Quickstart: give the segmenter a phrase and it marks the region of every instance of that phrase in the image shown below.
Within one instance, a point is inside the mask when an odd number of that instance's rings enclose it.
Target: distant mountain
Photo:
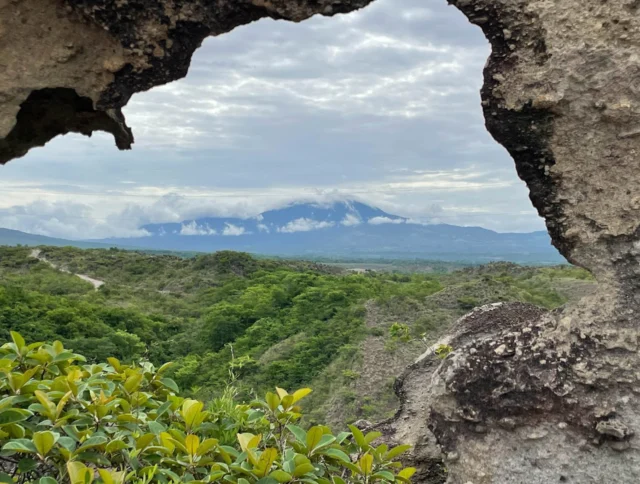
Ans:
[[[309,232],[332,227],[346,227],[367,223],[406,222],[405,218],[389,214],[379,209],[371,207],[359,202],[349,201],[323,205],[306,203],[294,204],[280,209],[267,211],[251,218],[207,217],[175,223],[150,224],[139,227],[154,236],[217,236],[262,235],[264,239],[266,234]]]
[[[356,201],[345,201],[326,205],[307,203],[294,204],[281,209],[271,210],[250,218],[207,217],[175,223],[148,224],[140,228],[151,234],[146,237],[105,239],[98,242],[110,245],[131,246],[155,250],[198,251],[236,250],[268,255],[307,257],[374,258],[460,260],[478,262],[501,260],[525,263],[558,263],[566,262],[552,245],[547,232],[519,233],[500,233],[477,227],[463,227],[444,224],[422,225]]]
[[[86,241],[75,241],[50,237],[39,235],[31,234],[15,230],[0,228],[0,245],[9,246],[23,245],[26,246],[59,246],[57,247],[71,246],[81,248],[109,248],[110,245],[102,243]]]

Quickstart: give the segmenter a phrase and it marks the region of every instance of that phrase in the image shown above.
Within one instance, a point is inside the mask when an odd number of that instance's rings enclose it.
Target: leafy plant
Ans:
[[[452,351],[453,353],[453,347],[449,345],[445,344],[441,344],[436,347],[435,352],[436,356],[441,359],[445,359]]]
[[[72,484],[174,483],[181,482],[205,483],[218,482],[239,484],[316,483],[326,484],[408,482],[415,471],[394,460],[409,446],[374,445],[378,432],[363,433],[355,427],[334,437],[327,426],[315,426],[305,430],[297,425],[302,416],[298,402],[312,391],[304,388],[290,394],[281,388],[247,404],[234,405],[232,392],[216,400],[207,410],[201,401],[180,397],[176,382],[165,376],[169,363],[156,369],[148,362],[127,365],[112,357],[107,363],[87,364],[84,357],[64,348],[60,342],[27,344],[20,334],[11,332],[12,341],[0,347],[0,482],[52,484],[65,482]]]
[[[389,335],[390,333],[391,338],[405,342],[407,342],[411,340],[410,330],[407,324],[395,322],[391,326],[389,330]]]

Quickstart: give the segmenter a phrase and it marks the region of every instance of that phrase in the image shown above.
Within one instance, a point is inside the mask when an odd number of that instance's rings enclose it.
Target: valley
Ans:
[[[368,267],[361,262],[329,264],[281,259],[254,258],[248,254],[228,251],[185,257],[120,250],[43,247],[0,247],[0,327],[7,338],[9,329],[20,332],[28,341],[58,340],[95,362],[114,356],[125,362],[145,358],[157,365],[174,361],[168,374],[183,393],[208,401],[221,394],[229,384],[236,388],[242,401],[277,386],[292,389],[308,386],[315,390],[304,403],[307,424],[325,422],[337,429],[357,420],[379,421],[394,414],[397,404],[393,388],[394,379],[449,327],[455,320],[477,306],[496,302],[521,301],[552,309],[591,292],[596,286],[588,272],[569,266],[529,267],[508,263],[468,266],[462,264],[393,262]]]

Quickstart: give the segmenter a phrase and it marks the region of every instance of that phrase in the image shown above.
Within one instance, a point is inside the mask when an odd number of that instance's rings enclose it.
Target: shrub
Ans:
[[[453,352],[453,347],[449,345],[445,344],[440,344],[436,347],[435,352],[436,356],[441,359],[446,359],[449,354]]]
[[[233,394],[228,394],[214,401],[206,411],[202,402],[177,396],[178,388],[174,381],[164,376],[169,364],[156,369],[148,362],[126,366],[113,357],[103,364],[85,364],[85,358],[64,348],[60,342],[27,344],[18,333],[11,332],[12,340],[0,348],[0,482],[52,484],[63,482],[74,484],[217,482],[242,484],[313,483],[337,483],[408,482],[414,471],[393,460],[409,447],[401,446],[390,449],[385,445],[373,446],[379,432],[364,434],[355,427],[336,436],[324,425],[305,430],[295,424],[302,418],[298,404],[311,390],[302,389],[290,394],[279,388],[264,399],[241,405],[233,404]]]
[[[408,325],[406,324],[394,322],[389,329],[389,333],[391,338],[405,342],[411,341],[411,337]]]

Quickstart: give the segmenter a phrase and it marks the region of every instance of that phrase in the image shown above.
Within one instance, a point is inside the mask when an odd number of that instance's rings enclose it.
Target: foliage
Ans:
[[[71,273],[65,273],[29,256],[32,248],[0,248],[0,253],[0,337],[8,337],[10,330],[18,331],[28,340],[58,340],[96,364],[113,355],[125,365],[144,358],[158,367],[168,361],[176,362],[165,372],[190,396],[212,401],[224,393],[230,370],[234,375],[239,399],[248,400],[255,392],[262,394],[277,385],[287,388],[314,387],[317,391],[302,402],[305,412],[305,423],[330,422],[336,429],[363,416],[363,405],[380,407],[380,415],[387,415],[395,401],[391,385],[372,384],[350,396],[376,369],[363,367],[363,354],[380,344],[380,364],[411,361],[439,338],[449,325],[467,311],[466,307],[502,301],[524,301],[548,308],[556,308],[568,299],[563,290],[590,286],[590,274],[570,266],[535,268],[499,263],[450,271],[462,265],[399,264],[400,273],[383,271],[358,274],[315,263],[263,259],[228,251],[185,258],[120,250],[84,250],[69,248],[40,247],[42,257]],[[106,283],[98,290],[73,274],[86,274]],[[393,261],[384,261],[385,266],[394,271]],[[380,389],[370,403],[363,401]],[[334,413],[335,406],[346,411]],[[378,313],[380,321],[373,325]]]
[[[411,339],[410,330],[408,325],[396,322],[391,325],[389,331],[390,337],[395,340],[399,340],[405,342],[410,341]]]
[[[381,434],[374,432],[364,435],[356,427],[335,437],[326,426],[315,426],[306,430],[296,425],[302,416],[298,402],[312,391],[306,387],[291,394],[280,388],[246,405],[231,405],[232,394],[216,401],[205,411],[203,402],[178,396],[176,383],[165,376],[168,363],[156,370],[150,363],[126,366],[113,357],[108,364],[83,364],[86,358],[65,349],[60,342],[26,344],[21,335],[11,332],[12,341],[0,348],[0,429],[2,482],[78,483],[224,482],[241,484],[311,483],[341,483],[408,482],[414,470],[394,461],[408,446],[391,447],[372,444]],[[235,441],[231,442],[229,427],[235,434]]]
[[[452,351],[453,353],[453,347],[449,345],[445,344],[441,344],[436,347],[435,352],[436,356],[441,359],[445,359]]]

